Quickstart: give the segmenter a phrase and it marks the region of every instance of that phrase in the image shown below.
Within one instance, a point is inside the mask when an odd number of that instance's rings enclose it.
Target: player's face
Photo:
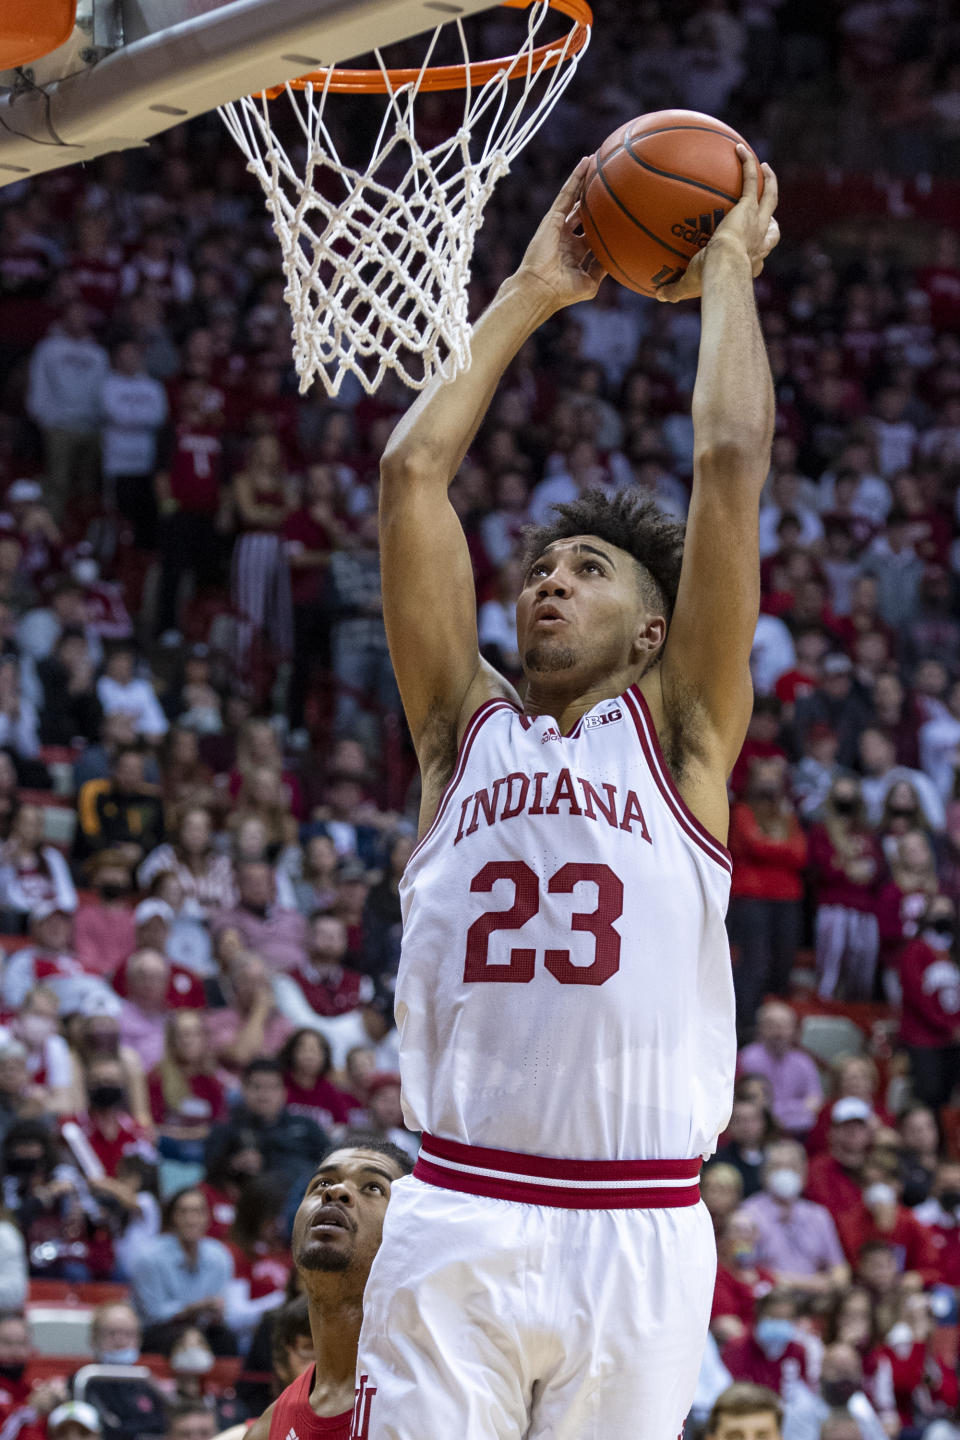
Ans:
[[[292,1253],[294,1262],[306,1280],[316,1272],[338,1272],[354,1268],[364,1279],[381,1241],[383,1222],[393,1182],[400,1178],[400,1171],[390,1158],[377,1152],[351,1148],[333,1152],[326,1159],[311,1180],[295,1217],[292,1236]]]
[[[598,538],[586,534],[553,543],[534,561],[527,573],[517,605],[518,646],[526,676],[535,682],[550,684],[553,676],[565,684],[588,684],[601,677],[639,663],[650,650],[650,639],[663,641],[664,621],[649,614],[640,592],[636,563],[628,553]]]

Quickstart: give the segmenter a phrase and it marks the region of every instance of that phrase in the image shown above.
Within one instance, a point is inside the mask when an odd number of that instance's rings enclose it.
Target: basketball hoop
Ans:
[[[331,67],[220,108],[221,115],[262,186],[282,252],[287,301],[293,321],[293,355],[303,394],[318,376],[331,397],[351,373],[371,395],[391,368],[410,388],[421,389],[438,375],[449,380],[469,363],[468,281],[475,237],[495,185],[559,100],[589,39],[592,16],[587,0],[502,0],[507,9],[527,10],[526,37],[515,57],[471,62],[462,20],[436,28],[420,68],[389,69],[376,49],[377,69],[355,70]],[[362,171],[342,161],[324,116],[331,94],[382,95],[387,103],[370,159]],[[420,92],[464,90],[463,114],[455,133],[424,150],[415,135],[415,102]],[[286,93],[292,108],[298,133],[299,170],[271,126],[270,102]],[[441,34],[454,28],[464,57],[462,63],[430,66]],[[575,22],[564,37],[537,45],[538,33],[552,10]]]

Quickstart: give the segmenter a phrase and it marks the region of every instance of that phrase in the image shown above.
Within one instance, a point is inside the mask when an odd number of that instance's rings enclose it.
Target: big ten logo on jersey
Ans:
[[[605,712],[588,714],[583,721],[583,729],[589,729],[598,728],[612,724],[622,720],[622,712],[618,707]]]
[[[369,1385],[369,1377],[361,1374],[358,1387],[355,1391],[355,1403],[349,1440],[369,1440],[370,1415],[373,1398],[377,1392],[377,1387]]]

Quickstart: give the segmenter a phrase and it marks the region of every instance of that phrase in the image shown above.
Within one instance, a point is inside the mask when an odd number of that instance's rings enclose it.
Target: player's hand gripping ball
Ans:
[[[780,237],[772,212],[776,202],[776,181],[770,166],[762,165],[737,131],[712,117],[694,111],[666,110],[635,118],[613,133],[590,159],[580,192],[578,217],[592,254],[614,279],[641,294],[674,300],[699,295],[699,264],[692,264],[733,210],[753,208],[756,225],[741,213],[737,226],[758,275],[764,259]]]

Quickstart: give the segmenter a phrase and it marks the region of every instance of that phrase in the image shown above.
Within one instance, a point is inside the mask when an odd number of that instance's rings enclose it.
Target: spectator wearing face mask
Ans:
[[[778,1286],[789,1286],[800,1294],[827,1295],[849,1283],[849,1272],[832,1218],[825,1208],[802,1197],[807,1168],[805,1152],[797,1141],[784,1140],[772,1143],[766,1151],[763,1172],[763,1191],[744,1203],[743,1211],[757,1226],[756,1262],[774,1273]]]
[[[935,1420],[955,1418],[960,1400],[956,1372],[936,1354],[933,1343],[935,1327],[928,1296],[921,1293],[906,1293],[900,1300],[896,1318],[874,1358],[878,1368],[877,1381],[882,1384],[886,1372],[892,1387],[897,1414],[904,1430],[916,1434]]]
[[[915,1218],[927,1231],[938,1258],[939,1279],[941,1283],[954,1289],[960,1289],[960,1160],[948,1159],[938,1163],[929,1197],[916,1207],[913,1212]]]
[[[166,1407],[163,1397],[153,1383],[139,1376],[122,1374],[123,1370],[137,1365],[141,1354],[141,1326],[135,1310],[127,1303],[106,1303],[95,1308],[91,1320],[90,1343],[96,1365],[118,1368],[121,1372],[118,1376],[94,1376],[89,1378],[84,1391],[86,1399],[95,1406],[102,1418],[104,1440],[128,1440],[129,1436],[162,1436],[166,1427]]]
[[[215,1365],[215,1352],[203,1330],[197,1326],[188,1324],[180,1329],[170,1347],[169,1362],[175,1386],[173,1403],[178,1406],[188,1404],[205,1407],[216,1420],[217,1432],[233,1424],[246,1413],[232,1391],[219,1392],[211,1384],[209,1376]]]
[[[932,1285],[939,1279],[938,1256],[929,1234],[911,1211],[900,1203],[901,1184],[895,1160],[891,1162],[882,1157],[868,1156],[862,1171],[863,1187],[861,1202],[838,1217],[837,1230],[847,1256],[854,1259],[868,1241],[882,1240],[894,1248],[907,1281],[923,1286]]]
[[[120,1160],[126,1155],[137,1154],[152,1164],[157,1158],[150,1133],[137,1123],[129,1112],[123,1068],[119,1060],[106,1057],[94,1061],[88,1066],[86,1075],[87,1111],[76,1122],[107,1177],[115,1178]]]
[[[710,1330],[719,1344],[743,1336],[752,1324],[756,1300],[776,1287],[774,1273],[758,1263],[758,1227],[753,1217],[741,1208],[728,1218],[717,1240],[718,1258],[717,1275],[711,1315]]]
[[[823,1353],[819,1383],[815,1392],[804,1390],[792,1396],[787,1408],[788,1412],[786,1431],[792,1440],[821,1440],[829,1423],[828,1434],[837,1434],[841,1417],[847,1417],[852,1426],[851,1433],[855,1440],[887,1440],[888,1433],[864,1389],[862,1358],[852,1345],[839,1342],[827,1346]]]
[[[796,1318],[797,1306],[792,1293],[785,1289],[774,1289],[757,1301],[754,1327],[742,1337],[728,1341],[722,1348],[721,1355],[724,1364],[735,1381],[745,1381],[765,1386],[784,1400],[795,1382],[807,1379],[807,1360],[804,1348],[797,1338]]]
[[[135,921],[128,900],[132,889],[131,866],[121,849],[105,849],[93,856],[84,868],[97,899],[81,902],[76,913],[74,928],[76,957],[88,970],[108,978],[112,977],[135,949]]]
[[[956,935],[956,909],[950,897],[938,895],[930,899],[919,925],[919,935],[901,951],[899,966],[902,1001],[900,1039],[909,1054],[913,1092],[916,1098],[935,1109],[948,1102],[960,1074],[960,971],[954,958]]]
[[[34,1426],[34,1437],[42,1436],[46,1418],[66,1399],[66,1388],[60,1379],[35,1382],[25,1379],[33,1352],[28,1321],[22,1310],[13,1307],[0,1311],[0,1425],[3,1434],[13,1437],[25,1436]]]

